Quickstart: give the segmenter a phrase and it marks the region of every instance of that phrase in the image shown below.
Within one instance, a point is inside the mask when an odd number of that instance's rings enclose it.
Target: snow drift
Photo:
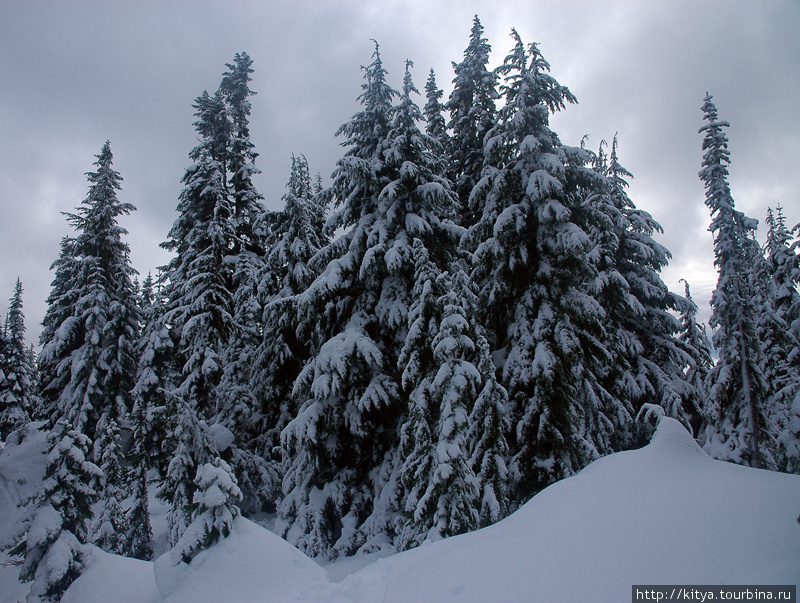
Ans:
[[[153,564],[121,558],[93,549],[90,567],[68,590],[63,603],[103,603],[254,602],[411,603],[438,602],[532,601],[596,603],[630,601],[631,584],[797,584],[800,573],[800,477],[731,465],[710,459],[678,422],[663,417],[650,444],[639,450],[615,454],[596,461],[579,474],[547,488],[512,516],[486,529],[432,543],[373,562],[368,558],[338,562],[325,570],[272,533],[246,519],[236,519],[232,535],[188,564],[176,564],[166,555]],[[16,601],[20,591],[16,584],[0,584],[0,602]],[[345,563],[356,569],[337,583],[331,577],[341,575]],[[0,579],[8,582],[11,572],[3,571]]]

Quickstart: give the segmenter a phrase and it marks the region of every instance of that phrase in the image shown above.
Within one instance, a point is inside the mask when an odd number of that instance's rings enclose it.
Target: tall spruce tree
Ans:
[[[292,387],[303,365],[308,361],[310,352],[307,343],[297,333],[307,329],[299,324],[296,310],[297,296],[305,291],[317,276],[317,272],[308,264],[328,239],[324,232],[324,212],[314,193],[306,158],[292,156],[291,171],[284,200],[284,210],[277,215],[272,230],[274,241],[266,259],[260,288],[264,296],[263,335],[258,350],[252,376],[252,390],[259,402],[259,414],[256,450],[269,461],[272,472],[276,477],[281,475],[282,455],[280,433],[297,412],[297,406],[292,394]],[[278,500],[281,490],[281,482],[277,479],[270,500]]]
[[[3,345],[0,351],[0,441],[4,440],[13,431],[27,424],[31,419],[37,405],[35,398],[35,371],[25,344],[25,329],[22,298],[23,288],[19,277],[16,283],[3,330]]]
[[[778,206],[777,215],[769,208],[766,222],[768,227],[764,258],[759,262],[760,310],[758,314],[757,330],[764,354],[762,369],[767,387],[765,399],[765,411],[770,428],[774,430],[776,440],[775,461],[777,470],[800,473],[800,340],[791,325],[796,321],[794,313],[800,304],[800,294],[797,287],[800,276],[800,260],[792,243],[792,234],[786,226],[782,208]]]
[[[259,171],[254,164],[256,156],[249,132],[252,61],[246,53],[237,53],[213,96],[206,91],[195,100],[196,129],[201,140],[189,155],[193,163],[186,171],[178,206],[179,215],[163,247],[175,253],[164,274],[163,311],[149,332],[149,342],[144,351],[137,388],[142,405],[137,414],[142,431],[158,435],[153,420],[157,410],[165,421],[163,442],[162,483],[158,494],[170,503],[170,543],[175,545],[196,515],[190,509],[197,485],[195,478],[200,468],[223,455],[229,460],[217,466],[236,473],[245,491],[243,504],[252,512],[261,511],[260,501],[269,478],[267,465],[249,446],[256,401],[249,388],[250,371],[260,336],[259,278],[266,237],[265,211],[251,178]]]
[[[447,130],[446,122],[443,113],[445,108],[440,99],[443,97],[444,93],[437,85],[434,70],[431,69],[425,86],[426,96],[426,103],[423,109],[423,115],[425,119],[425,131],[430,137],[439,142],[443,155],[449,151],[449,136]]]
[[[718,271],[718,282],[711,300],[712,312],[709,325],[714,329],[713,343],[720,357],[706,378],[708,392],[706,414],[708,422],[703,435],[703,446],[713,457],[756,467],[773,466],[774,440],[768,426],[764,406],[767,387],[763,374],[764,356],[757,333],[756,283],[753,268],[761,252],[753,235],[758,223],[736,210],[728,182],[730,155],[725,129],[730,123],[720,120],[711,95],[706,95],[702,109],[706,123],[698,131],[704,135],[702,146],[704,153],[699,177],[705,184],[706,203],[711,213],[710,229],[714,238],[715,264]]]
[[[223,95],[204,92],[194,103],[200,144],[189,154],[193,162],[183,177],[184,186],[178,205],[179,215],[162,247],[175,253],[166,270],[163,294],[166,300],[163,314],[153,329],[150,345],[143,355],[143,362],[156,361],[156,349],[172,348],[162,365],[148,369],[140,367],[140,391],[156,395],[156,399],[143,399],[143,404],[164,404],[167,435],[163,443],[168,461],[158,495],[171,504],[170,523],[170,543],[175,544],[191,521],[190,505],[194,491],[194,479],[197,469],[217,454],[204,419],[213,417],[220,408],[217,388],[222,377],[222,357],[233,327],[233,260],[239,247],[233,223],[234,204],[228,190],[226,162],[231,128]],[[175,381],[160,388],[145,387],[144,378],[150,386],[160,383],[159,373],[168,375]],[[199,430],[204,436],[193,437]]]
[[[56,263],[57,270],[41,342],[42,388],[46,412],[52,424],[61,418],[68,420],[76,430],[95,441],[99,440],[98,424],[103,416],[118,423],[131,408],[131,392],[135,370],[134,347],[138,337],[139,313],[132,278],[135,273],[130,263],[128,246],[121,238],[128,232],[118,224],[118,218],[133,211],[135,207],[116,199],[122,177],[113,169],[110,145],[106,141],[97,157],[97,171],[87,173],[90,184],[88,197],[74,214],[66,214],[78,234],[74,239],[65,239],[62,244],[62,255]],[[94,458],[98,461],[100,451],[95,449]]]
[[[682,421],[686,427],[697,426],[702,391],[685,379],[685,372],[692,363],[695,351],[679,338],[680,324],[674,314],[689,311],[688,301],[670,292],[660,277],[660,272],[668,263],[671,254],[653,238],[663,230],[649,213],[636,208],[627,193],[630,172],[621,165],[618,155],[618,142],[615,135],[609,155],[605,154],[603,143],[595,161],[596,169],[605,179],[604,185],[589,187],[587,199],[592,247],[589,257],[597,269],[588,283],[588,289],[600,302],[604,311],[604,344],[610,355],[592,370],[599,375],[600,393],[599,416],[595,416],[590,431],[604,453],[631,445],[635,430],[631,420],[645,404],[661,406],[667,415]]]
[[[300,406],[298,415],[283,432],[289,458],[281,507],[282,531],[290,541],[312,555],[334,556],[353,553],[374,538],[391,532],[397,499],[387,491],[397,484],[392,476],[399,461],[399,423],[407,408],[397,360],[404,341],[414,281],[413,238],[420,239],[436,262],[446,263],[460,232],[444,218],[452,214],[455,198],[446,179],[437,170],[438,162],[430,151],[436,144],[417,127],[422,115],[410,94],[415,93],[408,62],[399,106],[391,106],[398,93],[388,86],[377,45],[372,62],[366,69],[360,100],[364,108],[339,130],[349,149],[337,165],[328,195],[342,204],[327,223],[332,229],[343,228],[346,233],[321,250],[317,258],[328,265],[297,301],[301,320],[310,325],[306,317],[318,316],[314,330],[307,336],[314,348],[294,387]]]
[[[113,168],[110,144],[106,141],[97,157],[97,170],[87,174],[90,185],[88,196],[76,213],[66,215],[78,235],[62,242],[62,254],[56,264],[56,275],[44,324],[40,361],[45,414],[52,426],[62,419],[93,443],[92,459],[105,472],[101,481],[103,506],[100,525],[89,534],[98,544],[112,552],[121,552],[125,545],[119,541],[118,531],[124,533],[125,517],[121,504],[126,495],[126,480],[121,468],[123,457],[120,426],[127,418],[132,406],[132,391],[135,375],[135,348],[139,333],[139,306],[132,279],[135,273],[130,263],[128,245],[121,239],[128,232],[118,224],[118,218],[133,211],[135,207],[116,198],[122,178]]]
[[[483,36],[484,28],[475,14],[469,42],[460,63],[452,63],[455,74],[452,93],[444,107],[450,112],[449,128],[451,132],[451,162],[449,176],[459,197],[463,225],[469,227],[480,217],[481,209],[471,198],[472,191],[481,178],[484,165],[484,147],[489,130],[495,125],[496,117],[495,101],[500,97],[497,91],[498,74],[488,69],[488,64],[491,47]]]
[[[678,337],[690,354],[692,358],[685,375],[686,382],[692,386],[699,397],[696,404],[697,408],[702,410],[704,405],[705,387],[706,378],[714,363],[713,361],[712,348],[705,325],[697,322],[697,313],[698,309],[691,296],[689,283],[684,280],[685,290],[685,308],[680,317],[681,329]],[[694,420],[692,425],[693,433],[698,434],[702,424],[702,414]]]
[[[482,203],[482,214],[465,238],[465,244],[476,251],[472,276],[479,288],[484,323],[488,327],[509,403],[512,498],[518,505],[546,485],[583,467],[599,450],[584,429],[586,409],[598,387],[597,376],[591,370],[594,359],[609,356],[602,344],[602,307],[583,285],[592,274],[593,266],[585,261],[590,248],[585,212],[578,190],[599,180],[587,165],[590,157],[585,150],[563,146],[549,126],[549,114],[576,100],[570,91],[548,74],[549,66],[534,43],[526,50],[515,30],[511,32],[515,47],[498,70],[505,78],[505,103],[496,126],[487,134],[485,175],[471,195]]]

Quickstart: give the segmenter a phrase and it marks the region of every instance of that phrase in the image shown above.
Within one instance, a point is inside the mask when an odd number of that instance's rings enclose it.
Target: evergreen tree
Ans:
[[[636,208],[626,191],[631,174],[619,163],[617,138],[614,137],[610,155],[605,155],[602,144],[594,168],[606,179],[602,187],[589,187],[587,204],[591,212],[589,232],[594,244],[590,256],[597,270],[588,283],[590,293],[600,301],[604,311],[605,345],[611,355],[593,369],[602,385],[600,417],[594,417],[591,430],[603,453],[630,446],[632,434],[631,417],[648,403],[663,407],[666,414],[680,420],[689,428],[697,424],[700,414],[699,407],[702,391],[686,381],[685,370],[692,364],[694,351],[679,339],[680,323],[673,315],[690,311],[689,302],[670,292],[659,276],[671,256],[668,251],[654,240],[654,234],[662,232],[661,226],[648,213]]]
[[[384,489],[396,487],[392,475],[397,462],[400,419],[406,410],[397,360],[405,337],[414,276],[413,238],[419,238],[436,262],[447,264],[459,232],[443,217],[451,215],[455,200],[448,181],[437,172],[437,161],[430,151],[436,145],[417,127],[422,115],[411,97],[414,90],[408,62],[399,106],[391,106],[392,98],[399,95],[387,85],[377,43],[372,64],[365,69],[361,111],[339,130],[350,149],[337,164],[329,196],[342,204],[327,223],[332,230],[342,228],[346,233],[322,249],[317,257],[328,265],[298,300],[300,322],[312,326],[311,315],[318,321],[307,337],[312,344],[312,357],[300,373],[294,390],[300,405],[298,416],[284,429],[284,442],[289,454],[281,513],[283,535],[311,555],[333,556],[352,553],[376,536],[388,533],[392,519],[392,497]]]
[[[196,412],[187,401],[175,395],[171,395],[169,399],[170,403],[167,412],[167,417],[175,417],[165,447],[171,451],[171,459],[160,480],[156,496],[170,505],[166,518],[169,531],[169,545],[175,547],[194,518],[193,502],[196,486],[194,479],[199,467],[219,456],[216,444],[206,422],[199,419]]]
[[[584,288],[594,268],[585,260],[590,249],[586,214],[578,192],[599,179],[586,164],[591,159],[587,151],[564,146],[548,125],[549,114],[576,100],[571,92],[548,74],[549,66],[533,43],[527,52],[515,30],[511,33],[516,45],[497,72],[505,76],[505,104],[497,124],[487,135],[485,176],[471,195],[484,207],[479,220],[469,231],[464,243],[476,252],[472,277],[479,287],[483,321],[489,330],[504,385],[509,395],[511,430],[509,442],[511,456],[510,477],[515,489],[512,498],[518,505],[546,485],[581,468],[600,451],[584,429],[585,417],[599,391],[598,376],[591,371],[597,358],[610,357],[603,345],[602,307]]]
[[[441,320],[441,308],[438,301],[445,292],[443,288],[446,284],[440,269],[431,261],[428,251],[420,240],[414,240],[413,247],[415,265],[413,299],[408,316],[409,325],[406,339],[398,361],[402,371],[402,387],[409,395],[409,407],[400,431],[400,450],[402,462],[398,472],[402,493],[396,497],[401,499],[405,520],[397,535],[397,546],[404,549],[419,545],[423,541],[431,527],[430,522],[431,516],[420,503],[432,479],[435,468],[435,448],[434,433],[440,407],[431,395],[431,380],[435,375],[436,365],[433,353],[433,341],[438,333]]]
[[[507,506],[507,475],[504,458],[506,454],[505,390],[497,384],[487,342],[474,318],[477,308],[477,298],[464,272],[454,262],[451,273],[441,271],[429,258],[426,250],[419,241],[415,241],[415,279],[414,300],[409,313],[409,333],[400,357],[404,389],[410,392],[410,408],[401,430],[402,464],[399,471],[403,494],[403,508],[406,519],[398,534],[397,543],[401,548],[416,546],[427,538],[435,539],[465,532],[496,521],[506,514]]]
[[[28,423],[36,408],[34,385],[34,367],[31,363],[25,343],[25,329],[22,298],[22,282],[17,278],[14,294],[11,299],[3,333],[3,345],[0,354],[0,441],[4,440],[13,431]]]
[[[120,423],[126,420],[132,406],[132,390],[135,374],[135,347],[139,332],[139,304],[132,279],[135,273],[130,263],[128,246],[121,238],[128,232],[118,224],[118,218],[133,211],[135,207],[116,199],[122,177],[113,169],[110,145],[106,141],[97,157],[97,171],[88,173],[89,195],[75,214],[66,214],[78,235],[62,241],[62,254],[55,264],[56,274],[49,300],[50,304],[44,323],[40,361],[43,379],[44,411],[52,426],[63,419],[95,443],[91,457],[106,473],[103,477],[103,507],[96,527],[91,534],[103,548],[116,553],[123,550],[118,530],[124,534],[124,515],[121,504],[125,497],[126,479],[121,469],[122,451]]]
[[[97,546],[108,552],[115,554],[125,554],[129,548],[126,539],[129,529],[124,504],[127,497],[127,476],[124,472],[121,462],[122,457],[120,428],[117,418],[105,412],[98,423],[99,439],[96,448],[99,452],[99,458],[101,474],[100,485],[100,497],[102,504],[100,511],[90,526],[90,540]]]
[[[708,392],[706,414],[708,422],[703,435],[704,447],[715,458],[758,467],[773,466],[774,441],[769,431],[764,407],[766,388],[762,369],[764,357],[756,329],[757,316],[755,275],[751,269],[761,252],[753,235],[758,223],[736,210],[727,179],[730,160],[727,137],[723,128],[729,127],[728,122],[719,120],[711,95],[706,95],[702,109],[706,123],[698,131],[704,134],[702,168],[699,175],[706,188],[706,202],[711,214],[710,230],[714,237],[715,263],[719,277],[711,302],[712,312],[710,323],[714,330],[713,343],[720,357],[706,378]]]
[[[97,441],[100,434],[96,427],[105,412],[115,417],[124,417],[131,408],[131,392],[135,370],[134,347],[138,337],[139,320],[137,300],[133,290],[132,276],[135,272],[130,264],[128,246],[121,238],[128,232],[117,224],[118,217],[135,210],[131,204],[118,202],[116,191],[120,189],[121,176],[113,169],[110,145],[106,142],[97,158],[97,171],[87,173],[90,184],[89,196],[75,214],[66,214],[79,236],[62,241],[62,254],[55,264],[57,270],[42,338],[43,393],[46,411],[52,425],[63,416],[78,431]],[[99,461],[99,451],[95,450],[94,458]]]
[[[172,348],[165,365],[158,366],[150,373],[141,366],[140,385],[156,385],[156,398],[143,401],[150,406],[164,402],[167,436],[163,444],[169,464],[158,495],[170,504],[170,543],[174,545],[192,519],[187,507],[193,500],[195,469],[217,454],[210,436],[194,437],[201,417],[212,418],[219,409],[218,386],[222,377],[222,357],[233,327],[233,249],[238,247],[232,219],[235,208],[226,187],[227,175],[224,162],[229,138],[229,124],[222,95],[204,92],[196,101],[197,130],[202,142],[189,154],[194,163],[187,169],[178,207],[180,215],[162,246],[176,253],[167,268],[163,294],[166,298],[164,312],[153,330],[152,351],[146,350],[142,360],[152,362],[158,349]],[[164,393],[158,386],[162,379],[159,373],[168,375],[175,381],[167,384]]]
[[[42,399],[42,414],[47,415],[48,409],[56,407],[61,392],[65,391],[71,379],[71,364],[68,360],[74,347],[79,345],[77,341],[78,332],[76,328],[62,329],[62,325],[74,327],[77,322],[73,315],[79,291],[73,286],[78,263],[75,248],[75,239],[71,237],[63,237],[60,244],[60,254],[50,267],[55,273],[47,300],[47,309],[43,320],[39,343],[43,350],[48,345],[47,354],[41,353],[38,358],[39,378],[39,389]]]
[[[252,391],[259,401],[260,411],[256,449],[269,461],[275,476],[280,475],[282,460],[280,433],[298,411],[292,395],[292,386],[310,353],[307,343],[298,335],[299,324],[296,309],[296,297],[306,290],[318,274],[308,263],[328,240],[324,233],[324,212],[314,195],[306,158],[292,156],[291,173],[284,198],[285,208],[276,218],[273,233],[275,241],[269,252],[261,280],[261,289],[266,297],[262,319],[264,334],[258,350],[252,381]],[[281,486],[278,480],[269,500],[277,500]]]
[[[23,558],[19,576],[22,582],[33,581],[27,601],[57,603],[72,582],[79,577],[85,566],[86,557],[83,545],[87,539],[88,523],[92,516],[92,505],[98,500],[97,483],[102,476],[100,469],[88,460],[90,441],[88,437],[74,430],[64,421],[59,421],[48,436],[49,450],[44,481],[39,489],[28,499],[26,511],[4,545],[12,555]]]
[[[124,538],[126,548],[122,554],[126,556],[147,561],[151,560],[153,553],[152,539],[153,535],[149,509],[147,467],[146,463],[135,455],[127,480],[131,487],[130,505],[125,509],[125,520],[126,532]]]
[[[183,562],[188,563],[201,551],[208,548],[229,535],[234,520],[239,514],[238,504],[241,500],[241,494],[231,469],[226,462],[217,457],[197,468],[194,482],[196,487],[193,499],[195,508],[194,519],[175,546]]]
[[[499,97],[497,90],[498,75],[487,68],[491,47],[483,36],[484,30],[479,18],[475,14],[469,44],[465,50],[462,62],[453,64],[455,75],[453,82],[454,88],[445,106],[450,114],[449,128],[451,132],[452,163],[449,175],[460,200],[463,226],[471,226],[480,216],[482,209],[471,197],[474,188],[481,178],[484,165],[484,147],[489,130],[494,127],[496,120],[495,102]]]
[[[141,465],[154,468],[161,472],[165,470],[170,461],[171,451],[164,447],[172,420],[167,414],[169,407],[169,394],[180,368],[173,353],[174,345],[170,335],[169,325],[164,322],[164,317],[166,301],[161,292],[165,278],[163,274],[158,279],[159,286],[149,307],[145,306],[143,313],[144,327],[137,350],[139,361],[134,389],[134,407],[131,414],[134,435],[131,460],[134,465]],[[147,296],[147,287],[142,290]]]
[[[194,517],[189,508],[196,488],[194,480],[198,468],[225,453],[246,490],[245,503],[251,512],[262,510],[259,501],[269,477],[263,460],[249,448],[251,422],[257,404],[248,386],[260,333],[259,275],[266,242],[265,212],[253,182],[256,154],[249,135],[251,60],[246,53],[237,53],[215,94],[204,93],[195,100],[196,129],[201,140],[189,155],[193,163],[186,171],[178,207],[179,215],[163,247],[176,253],[164,273],[163,313],[150,330],[150,340],[143,354],[137,390],[142,397],[139,423],[147,430],[156,411],[167,421],[163,447],[167,457],[159,495],[170,503],[170,544],[175,544]]]
[[[699,397],[696,403],[697,408],[702,409],[705,391],[705,383],[708,375],[713,365],[713,361],[711,343],[708,337],[705,325],[697,322],[697,307],[691,296],[689,283],[684,280],[685,290],[685,309],[681,315],[681,330],[678,337],[690,354],[692,360],[686,372],[685,378],[687,383],[693,387]],[[692,425],[693,433],[698,433],[702,423],[702,415]]]
[[[762,370],[767,388],[765,396],[765,411],[769,425],[776,437],[776,468],[781,471],[800,472],[800,342],[791,326],[795,319],[793,313],[800,299],[797,287],[800,262],[792,246],[792,235],[786,227],[782,210],[779,206],[777,216],[769,208],[767,219],[768,232],[765,249],[766,257],[759,259],[760,272],[758,281],[760,293],[757,329],[764,354]]]
[[[436,82],[434,70],[431,69],[425,88],[426,94],[426,103],[423,109],[423,113],[426,125],[425,128],[426,133],[433,139],[440,143],[442,151],[448,150],[449,142],[446,123],[443,112],[446,109],[440,100],[443,96],[443,91],[439,89]]]

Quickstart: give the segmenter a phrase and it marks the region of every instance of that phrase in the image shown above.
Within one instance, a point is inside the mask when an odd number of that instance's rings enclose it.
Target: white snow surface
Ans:
[[[618,453],[598,460],[577,475],[547,488],[514,514],[493,526],[465,535],[429,543],[409,552],[346,559],[323,568],[269,531],[245,519],[236,518],[231,536],[194,558],[191,564],[148,563],[110,555],[91,547],[89,567],[67,592],[63,603],[293,602],[324,603],[528,602],[532,601],[596,603],[630,601],[632,584],[797,584],[800,576],[800,477],[738,466],[710,459],[677,421],[662,417],[651,443],[640,450]],[[29,586],[17,584],[13,568],[3,567],[0,573],[0,603],[19,601]],[[8,503],[15,497],[0,495],[0,518],[8,517]],[[0,454],[0,475],[7,475],[9,447]],[[6,478],[0,480],[0,489],[7,488]]]

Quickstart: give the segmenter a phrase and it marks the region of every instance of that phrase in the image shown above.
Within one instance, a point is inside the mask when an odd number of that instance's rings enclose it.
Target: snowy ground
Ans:
[[[366,557],[344,560],[322,568],[272,533],[247,519],[237,520],[233,535],[186,565],[174,567],[167,555],[154,563],[124,559],[93,549],[90,569],[68,590],[63,603],[293,602],[372,603],[576,601],[582,603],[631,601],[631,584],[798,584],[800,577],[800,477],[740,467],[710,459],[677,422],[663,418],[651,443],[643,449],[604,457],[577,475],[549,487],[512,516],[489,528],[384,558]],[[20,446],[8,446],[0,456],[0,531],[12,520],[16,498],[44,464],[34,454],[37,434]],[[17,585],[15,567],[0,567],[0,603],[12,603],[23,599],[28,585]]]

